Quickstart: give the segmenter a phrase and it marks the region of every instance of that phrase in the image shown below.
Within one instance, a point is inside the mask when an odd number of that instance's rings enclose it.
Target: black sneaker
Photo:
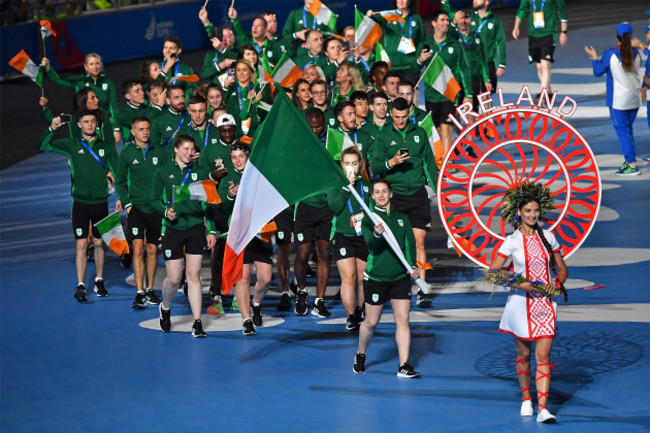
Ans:
[[[404,378],[418,378],[420,377],[420,373],[415,371],[411,365],[407,362],[405,362],[405,363],[398,367],[397,377]]]
[[[356,319],[355,314],[350,314],[352,315],[349,315],[346,321],[346,330],[350,331],[354,331],[359,329],[360,326]]]
[[[358,324],[359,324],[364,321],[365,317],[363,309],[360,307],[355,307],[354,314],[354,316]]]
[[[130,253],[126,253],[122,255],[121,262],[121,266],[125,268],[131,268],[132,266],[132,256]]]
[[[298,288],[297,283],[294,276],[289,285],[289,288],[291,292],[292,292],[294,296],[297,295],[298,291]]]
[[[291,297],[289,293],[290,292],[283,292],[281,296],[280,301],[277,307],[277,311],[288,311],[290,310],[292,305],[291,301]]]
[[[365,364],[366,356],[365,354],[356,353],[354,356],[354,360],[353,371],[355,374],[364,373],[366,372]]]
[[[327,309],[324,302],[324,299],[318,299],[318,300],[314,302],[311,312],[311,314],[320,318],[327,318],[331,317],[331,314]]]
[[[74,298],[79,302],[84,302],[88,300],[85,286],[80,284],[75,290],[74,294]]]
[[[164,310],[162,304],[163,303],[159,304],[160,320],[160,325],[162,332],[167,333],[169,333],[171,329],[171,310]]]
[[[251,319],[246,319],[243,323],[243,331],[242,329],[243,334],[248,336],[251,335],[256,335],[256,333],[254,325]]]
[[[418,290],[417,297],[417,302],[416,300],[417,305],[423,308],[428,308],[432,307],[432,301],[429,295],[425,294],[420,290]]]
[[[296,299],[296,303],[294,309],[295,314],[301,316],[307,315],[308,311],[307,300],[308,302],[308,292],[305,290],[299,290]]]
[[[147,298],[144,292],[137,292],[137,293],[134,300],[132,304],[132,309],[142,309],[146,308],[147,304]]]
[[[95,283],[94,290],[98,297],[105,297],[109,295],[109,294],[105,287],[103,279],[99,279],[101,280],[96,280]]]
[[[153,289],[149,289],[145,291],[146,300],[148,304],[155,305],[159,305],[162,301],[158,298]]]
[[[207,337],[207,334],[203,331],[202,324],[201,320],[195,320],[193,325],[192,328],[192,336],[195,338],[202,338]]]
[[[252,300],[251,299],[252,319],[253,323],[256,328],[258,327],[262,327],[263,321],[261,313],[261,304],[257,306],[254,305]]]

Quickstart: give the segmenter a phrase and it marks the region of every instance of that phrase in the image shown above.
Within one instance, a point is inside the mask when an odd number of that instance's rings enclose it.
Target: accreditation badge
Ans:
[[[534,28],[544,28],[545,26],[544,14],[542,10],[538,12],[533,12],[533,22]]]
[[[351,225],[355,230],[357,234],[357,236],[361,236],[362,234],[361,225],[364,215],[363,213],[357,213],[359,214],[352,215],[350,219]]]
[[[416,51],[416,49],[414,45],[413,40],[404,36],[402,36],[399,44],[397,50],[399,52],[407,55],[412,53]]]

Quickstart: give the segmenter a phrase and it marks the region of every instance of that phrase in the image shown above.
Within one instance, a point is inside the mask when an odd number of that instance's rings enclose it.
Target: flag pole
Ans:
[[[427,66],[427,67],[421,75],[418,81],[414,87],[414,89],[418,88],[418,87],[424,76],[428,70],[431,66],[433,62],[433,61],[438,54],[437,52],[431,59],[431,60]]]
[[[209,1],[210,0],[205,0],[203,7],[204,10],[206,8]]]
[[[385,225],[385,229],[382,235],[398,258],[404,267],[406,271],[410,274],[412,270],[411,266],[408,262],[389,228]],[[367,205],[359,195],[351,183],[346,188],[354,197],[359,203],[374,225],[376,225],[380,222],[371,211]],[[422,278],[418,277],[415,282],[424,294],[428,294],[430,289],[429,286]]]
[[[43,36],[42,30],[42,26],[39,26],[38,29],[39,35],[41,39],[42,43],[41,45],[42,47],[42,58],[47,56],[46,55],[46,48],[45,39]],[[41,97],[44,98],[45,96],[44,91],[44,87],[43,82],[40,87],[41,87]],[[39,63],[39,69],[43,67]],[[45,111],[45,107],[42,107],[42,110]],[[43,81],[45,80],[40,80]]]

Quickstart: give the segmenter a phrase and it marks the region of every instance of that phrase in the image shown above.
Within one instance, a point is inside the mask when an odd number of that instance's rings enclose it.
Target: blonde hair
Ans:
[[[351,81],[351,87],[356,91],[365,91],[366,87],[360,75],[360,73],[356,65],[346,60],[340,67],[347,66],[348,71]]]

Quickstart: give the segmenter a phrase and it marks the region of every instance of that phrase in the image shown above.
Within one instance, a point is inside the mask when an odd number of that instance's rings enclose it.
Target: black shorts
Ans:
[[[260,239],[256,237],[248,243],[245,249],[244,256],[244,264],[251,264],[254,262],[259,262],[273,265],[272,259],[273,251],[272,242],[265,242]]]
[[[220,234],[228,232],[229,227],[228,222],[228,215],[224,214],[220,207],[210,207],[211,211],[212,219],[215,224],[215,230]]]
[[[165,236],[163,237],[162,244],[163,257],[165,261],[170,260],[175,260],[183,258],[184,254],[202,255],[207,246],[206,231],[204,224],[200,224],[186,231],[177,230],[169,227],[165,227]]]
[[[86,239],[88,236],[89,228],[89,224],[92,223],[92,233],[95,238],[100,239],[101,237],[100,233],[94,225],[108,216],[108,203],[106,202],[95,204],[88,204],[76,201],[73,201],[72,212],[72,226],[75,239]]]
[[[488,71],[490,82],[492,86],[492,94],[496,93],[498,79],[497,78],[496,72],[497,68],[495,63],[490,61],[489,63],[488,61]]]
[[[540,63],[541,60],[546,60],[552,63],[555,61],[553,57],[555,48],[554,38],[553,35],[548,35],[540,38],[534,37],[529,37],[528,44],[529,54],[528,58],[530,63]]]
[[[292,238],[292,234],[294,230],[294,207],[290,206],[278,214],[274,219],[278,230],[275,235],[276,245],[291,244]]]
[[[412,195],[403,195],[394,193],[391,199],[391,203],[394,209],[399,212],[405,213],[408,217],[412,227],[415,228],[424,230],[428,232],[431,230],[431,207],[428,199],[428,195],[424,185]]]
[[[455,112],[455,105],[451,101],[447,100],[443,102],[435,102],[425,101],[425,105],[426,111],[431,112],[432,119],[436,127],[438,127],[442,124],[447,124],[451,125],[452,121],[447,117]]]
[[[371,305],[382,305],[387,301],[393,299],[405,299],[410,300],[411,294],[410,279],[405,276],[405,278],[391,282],[375,281],[364,278],[363,284],[364,296],[365,302]]]
[[[329,240],[331,232],[333,215],[331,209],[327,206],[320,208],[300,203],[296,205],[296,209],[294,225],[294,232],[296,235],[296,244],[299,245],[312,242],[315,239]]]
[[[364,239],[362,236],[348,236],[336,233],[331,241],[332,253],[335,261],[351,258],[355,258],[367,262],[368,254],[368,249]]]
[[[144,240],[146,235],[146,244],[158,244],[161,235],[162,223],[162,217],[160,213],[156,212],[146,213],[141,211],[133,205],[127,216],[127,235],[130,240],[137,239]]]

